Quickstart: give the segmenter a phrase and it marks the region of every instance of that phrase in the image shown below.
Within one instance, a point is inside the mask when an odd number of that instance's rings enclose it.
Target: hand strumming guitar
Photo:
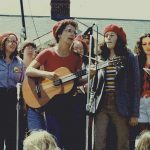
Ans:
[[[59,75],[60,76],[58,73],[52,72],[46,72],[46,76],[45,77],[49,79],[55,80],[59,79]]]

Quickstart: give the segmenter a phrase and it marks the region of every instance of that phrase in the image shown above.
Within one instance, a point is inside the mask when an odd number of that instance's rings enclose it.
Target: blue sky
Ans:
[[[150,0],[70,0],[71,4],[70,16],[75,17],[79,17],[98,18],[106,18],[125,19],[141,19],[150,20]],[[24,6],[25,15],[30,15],[45,16],[49,16],[50,14],[50,0],[23,0]],[[0,0],[0,14],[10,14],[15,15],[15,14],[19,15],[20,13],[20,0]],[[31,12],[30,10],[31,7]]]

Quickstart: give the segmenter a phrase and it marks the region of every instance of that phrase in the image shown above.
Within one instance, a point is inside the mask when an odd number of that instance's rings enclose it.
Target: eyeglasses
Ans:
[[[76,36],[77,32],[71,29],[65,29],[63,30],[69,33],[74,33]]]
[[[17,41],[15,40],[7,39],[6,41],[9,43],[13,43],[17,44]]]

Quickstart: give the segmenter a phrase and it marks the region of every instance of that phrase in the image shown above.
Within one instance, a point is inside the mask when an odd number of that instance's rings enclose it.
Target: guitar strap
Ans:
[[[101,89],[104,82],[104,76],[101,76],[99,79],[98,75],[98,71],[97,71],[95,76],[93,84],[93,88],[92,88],[95,93],[96,91],[96,95],[99,95],[101,93]],[[105,71],[104,70],[104,72],[105,72]],[[105,76],[105,73],[104,74]],[[98,82],[98,80],[99,80],[99,81]]]
[[[102,72],[98,72],[98,74],[97,72],[93,81],[92,88],[90,95],[90,99],[88,104],[87,105],[87,112],[94,114],[96,111],[98,107],[99,103],[101,99],[102,93],[104,86],[104,78],[99,76],[102,75]]]
[[[98,78],[98,70],[96,70],[95,78],[94,78],[92,90],[96,92],[97,88]]]
[[[101,93],[104,82],[104,77],[101,77],[100,82],[99,80],[96,92],[96,95],[99,95]]]

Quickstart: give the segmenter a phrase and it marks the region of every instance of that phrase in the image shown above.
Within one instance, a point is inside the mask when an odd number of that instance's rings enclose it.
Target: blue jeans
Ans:
[[[37,130],[41,129],[46,130],[46,128],[43,114],[41,112],[34,110],[36,109],[29,108],[28,110],[27,119],[28,123],[28,127],[29,131]]]
[[[61,140],[60,139],[60,124],[56,116],[48,114],[48,116],[47,114],[45,119],[44,116],[42,112],[38,111],[34,110],[36,109],[29,108],[28,110],[28,114],[27,118],[28,122],[28,127],[29,131],[39,130],[43,129],[41,130],[47,130],[56,137],[56,138],[58,145],[62,145],[60,143]]]

